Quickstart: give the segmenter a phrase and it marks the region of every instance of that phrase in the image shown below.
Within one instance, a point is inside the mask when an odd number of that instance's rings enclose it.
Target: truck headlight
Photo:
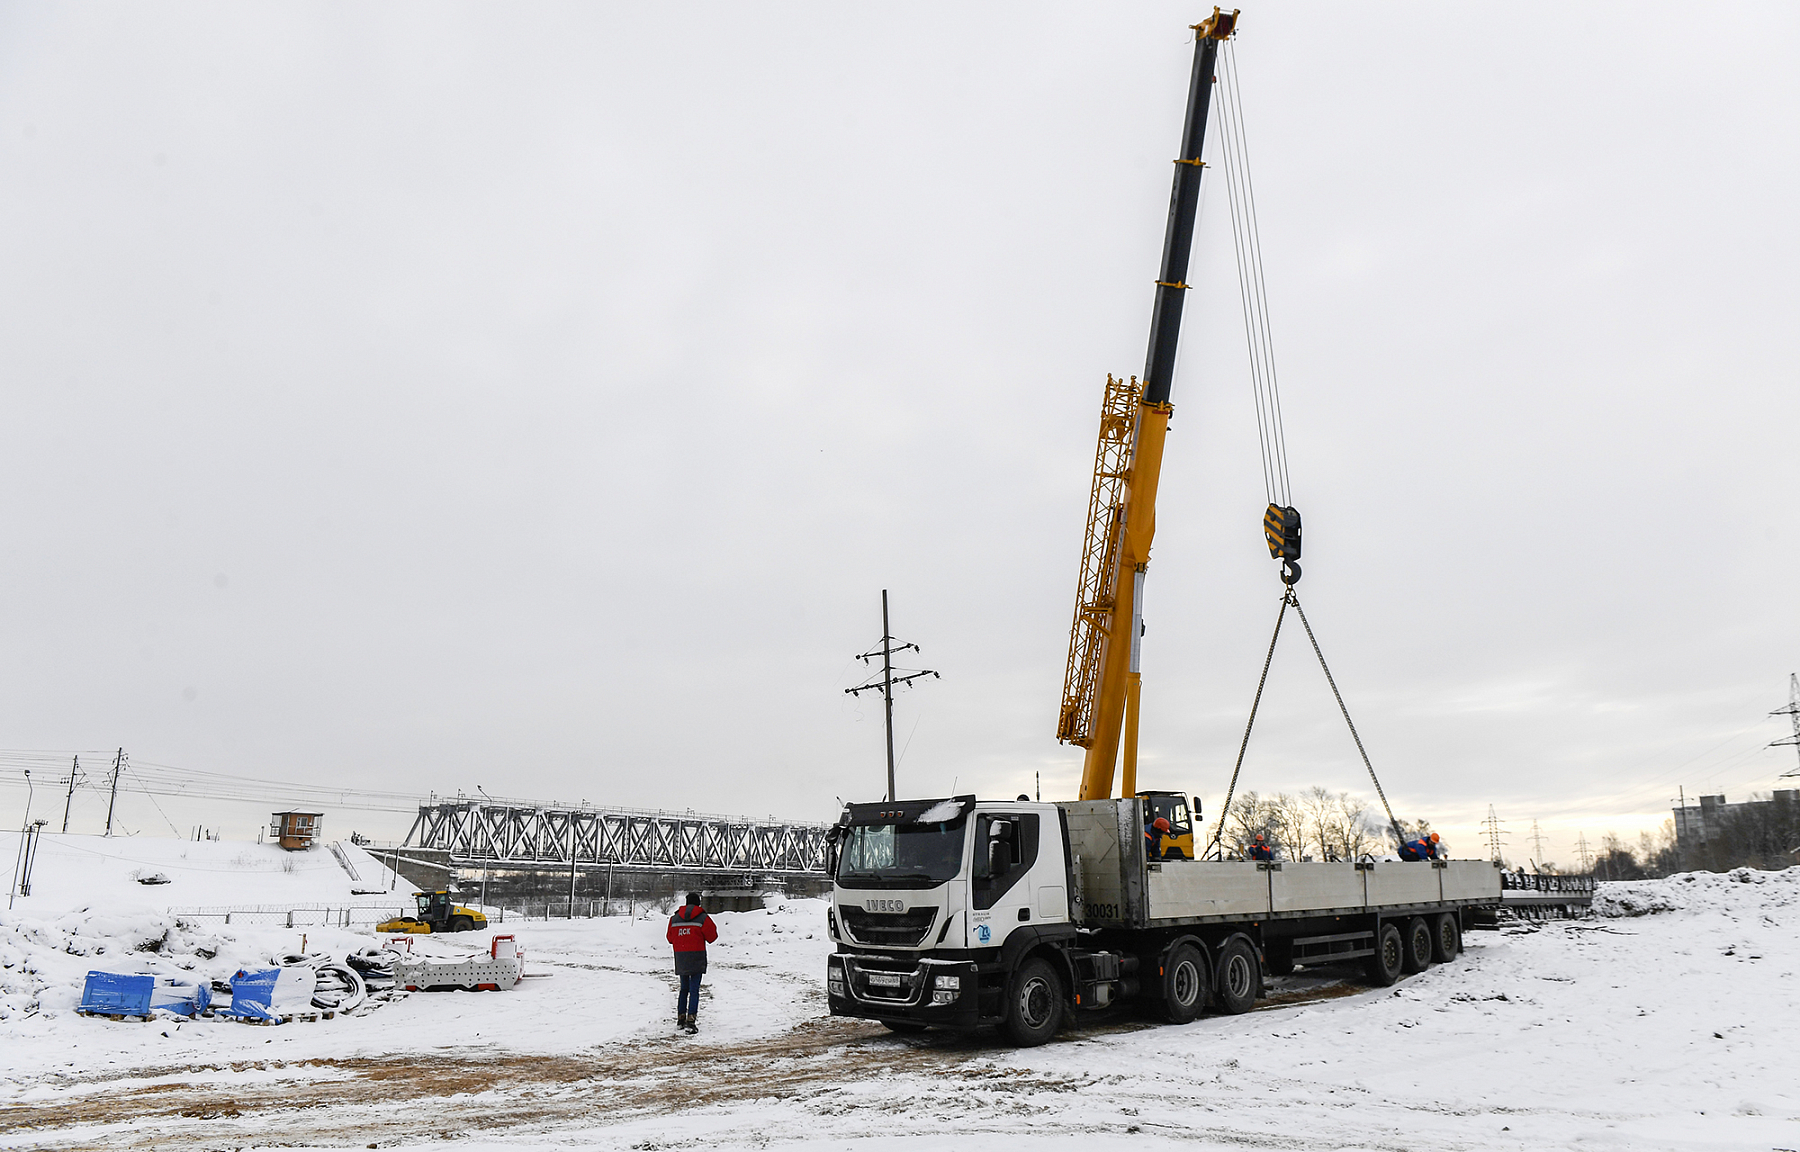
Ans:
[[[953,1003],[959,994],[956,990],[934,990],[931,995],[931,1004],[935,1006]]]
[[[936,989],[960,990],[960,976],[954,975],[940,975],[935,978],[934,985]]]

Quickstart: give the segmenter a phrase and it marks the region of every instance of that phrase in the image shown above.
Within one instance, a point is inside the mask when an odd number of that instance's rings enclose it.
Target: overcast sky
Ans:
[[[127,749],[137,762],[391,792],[473,793],[818,819],[884,788],[879,704],[848,699],[890,588],[896,629],[941,676],[899,699],[902,792],[1074,795],[1080,756],[1054,735],[1103,378],[1140,370],[1199,5],[434,5],[5,5],[0,18],[0,747]],[[1476,851],[1474,824],[1494,805],[1520,857],[1533,818],[1564,862],[1576,836],[1656,826],[1680,788],[1746,797],[1796,765],[1772,710],[1798,666],[1800,310],[1800,8],[1770,5],[1262,5],[1246,8],[1237,45],[1297,504],[1307,519],[1303,598],[1395,807]],[[1264,501],[1225,198],[1208,174],[1147,595],[1141,784],[1222,797],[1281,591],[1258,526]],[[1371,790],[1301,633],[1278,652],[1243,786]],[[248,837],[270,808],[126,796],[122,822],[147,836],[206,822]],[[397,838],[407,817],[342,809],[329,828]],[[78,794],[74,830],[98,831],[105,797]],[[0,820],[22,814],[18,769],[4,768]]]

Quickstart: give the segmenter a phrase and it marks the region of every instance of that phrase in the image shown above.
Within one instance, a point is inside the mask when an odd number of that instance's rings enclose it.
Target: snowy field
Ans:
[[[509,924],[527,951],[527,972],[548,973],[508,992],[415,994],[359,1017],[269,1027],[213,1022],[114,1023],[72,1013],[86,969],[189,971],[214,976],[300,949],[300,932],[273,926],[188,927],[150,906],[22,907],[0,919],[0,960],[6,1015],[0,1022],[0,1148],[439,1146],[460,1149],[781,1147],[860,1150],[955,1148],[1008,1139],[1047,1148],[1136,1147],[1162,1141],[1194,1149],[1800,1149],[1799,1020],[1800,869],[1605,886],[1596,919],[1469,936],[1465,957],[1381,991],[1364,988],[1331,969],[1275,982],[1258,1012],[1170,1028],[1126,1012],[1087,1018],[1042,1049],[1010,1051],[987,1037],[894,1037],[879,1027],[823,1017],[823,903],[796,901],[759,912],[722,914],[696,1038],[673,1033],[673,985],[661,918]],[[307,948],[340,951],[371,943],[366,933],[308,928]],[[454,957],[486,944],[487,934],[418,938],[415,947]]]

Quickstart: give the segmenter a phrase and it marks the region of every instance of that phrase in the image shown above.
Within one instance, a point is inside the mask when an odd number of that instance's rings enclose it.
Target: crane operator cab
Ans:
[[[1166,820],[1170,828],[1160,836],[1161,848],[1160,859],[1195,859],[1194,822],[1199,818],[1200,806],[1198,798],[1194,799],[1190,815],[1188,798],[1181,793],[1162,791],[1140,791],[1136,795],[1144,801],[1146,822],[1152,823],[1159,818]]]

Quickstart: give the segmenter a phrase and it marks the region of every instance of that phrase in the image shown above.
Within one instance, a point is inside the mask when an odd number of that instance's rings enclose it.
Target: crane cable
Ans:
[[[1221,137],[1230,213],[1266,494],[1271,508],[1264,522],[1272,554],[1283,560],[1284,595],[1215,833],[1203,857],[1222,852],[1223,833],[1285,615],[1290,605],[1298,614],[1398,842],[1404,844],[1403,834],[1293,586],[1299,577],[1299,518],[1291,503],[1291,484],[1280,402],[1260,238],[1233,39],[1223,44],[1218,78]],[[1287,515],[1288,551],[1281,550],[1283,522],[1277,517]]]
[[[1291,488],[1258,223],[1233,40],[1227,40],[1220,55],[1219,84],[1220,132],[1236,262],[1266,493],[1270,505],[1291,505]]]

